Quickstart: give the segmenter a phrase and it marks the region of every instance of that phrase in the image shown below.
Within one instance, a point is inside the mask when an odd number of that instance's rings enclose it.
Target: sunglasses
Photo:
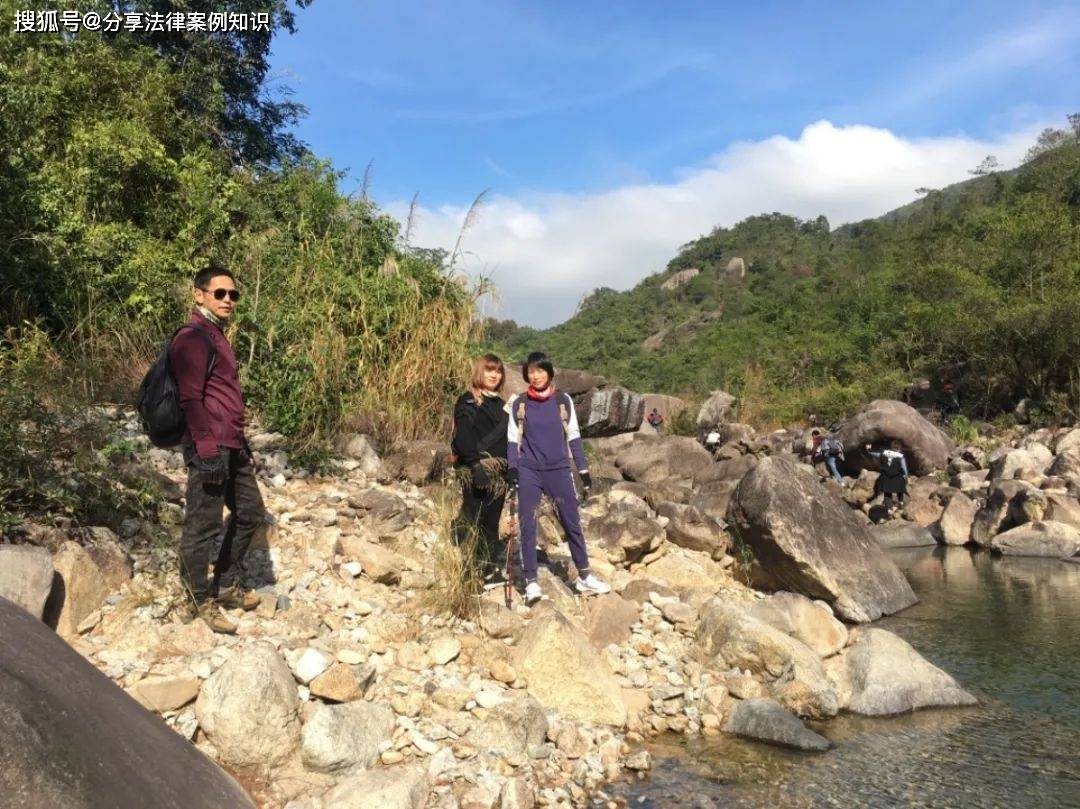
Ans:
[[[240,297],[240,291],[236,289],[229,289],[219,288],[212,290],[212,291],[204,288],[203,291],[213,295],[214,298],[219,301],[223,300],[227,295],[232,302],[237,302]]]

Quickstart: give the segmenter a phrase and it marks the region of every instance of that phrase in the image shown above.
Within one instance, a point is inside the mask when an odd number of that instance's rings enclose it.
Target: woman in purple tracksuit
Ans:
[[[542,352],[533,352],[522,365],[522,373],[529,386],[525,393],[512,398],[509,403],[508,442],[508,483],[519,488],[522,563],[526,582],[526,603],[533,604],[543,596],[537,581],[537,511],[542,493],[554,500],[560,521],[569,541],[573,561],[578,570],[577,591],[586,594],[610,593],[610,587],[590,573],[585,540],[581,529],[577,495],[571,471],[571,459],[577,467],[587,494],[592,484],[585,460],[574,406],[569,396],[558,392],[553,383],[555,373],[551,361]]]

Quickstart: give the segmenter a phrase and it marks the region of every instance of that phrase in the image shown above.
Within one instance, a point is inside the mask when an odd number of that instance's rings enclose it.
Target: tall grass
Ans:
[[[477,560],[477,549],[480,539],[476,526],[466,526],[460,541],[455,537],[455,522],[460,506],[460,498],[455,487],[447,487],[435,500],[434,521],[439,535],[432,553],[435,583],[425,594],[423,604],[428,610],[464,619],[473,619],[478,615],[480,597],[483,592],[483,580]]]

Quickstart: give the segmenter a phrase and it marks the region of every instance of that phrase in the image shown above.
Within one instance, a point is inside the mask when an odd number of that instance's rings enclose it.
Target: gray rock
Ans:
[[[614,435],[620,433],[637,431],[641,426],[644,416],[645,401],[643,396],[621,387],[614,387],[592,390],[574,399],[576,411],[582,437],[597,437]]]
[[[402,766],[366,771],[342,781],[323,797],[323,806],[334,809],[422,809],[427,803],[430,786],[427,772],[419,765]]]
[[[524,627],[524,620],[502,604],[485,599],[480,601],[479,625],[490,637],[498,639],[517,637]]]
[[[359,462],[359,469],[366,477],[378,479],[385,476],[386,471],[372,441],[368,436],[354,433],[343,436],[338,445],[339,452],[345,458]]]
[[[446,442],[432,441],[404,441],[383,459],[383,476],[379,479],[381,483],[404,479],[418,486],[422,486],[438,477],[448,465],[449,457],[449,446]]]
[[[715,597],[703,606],[695,638],[703,653],[711,659],[710,665],[721,672],[733,668],[749,671],[774,684],[774,692],[785,707],[802,715],[818,718],[836,715],[840,707],[839,699],[818,654],[808,646],[750,613],[748,605],[727,603]]]
[[[733,535],[753,552],[767,589],[791,591],[828,602],[840,617],[854,622],[867,622],[916,604],[917,598],[898,567],[884,553],[865,526],[832,488],[821,485],[815,473],[808,467],[782,457],[768,457],[743,478],[735,492],[728,513],[728,526]]]
[[[215,809],[229,807],[254,809],[254,805],[237,783],[190,743],[141,706],[33,615],[0,597],[0,724],[3,740],[0,751],[0,801],[4,806],[49,809],[87,809],[91,807],[160,807],[164,809]]]
[[[641,604],[651,601],[650,594],[655,593],[662,597],[671,597],[676,596],[676,592],[666,585],[647,579],[633,579],[621,592],[622,598]]]
[[[217,749],[222,760],[237,766],[265,767],[281,763],[289,757],[300,739],[299,702],[296,686],[288,666],[274,647],[267,643],[256,643],[237,652],[204,682],[196,702],[196,713],[200,726]]]
[[[688,549],[705,552],[715,559],[722,558],[728,549],[729,541],[722,522],[715,518],[704,513],[694,506],[667,502],[658,504],[656,513],[670,520],[665,528],[667,539],[674,544]]]
[[[534,696],[526,692],[489,708],[481,720],[468,735],[468,741],[478,748],[497,751],[501,755],[517,755],[525,753],[530,746],[544,744],[548,730],[548,723],[543,707]]]
[[[972,528],[979,507],[971,499],[961,492],[957,492],[950,498],[933,530],[934,534],[943,544],[959,546],[963,545],[970,541]]]
[[[1080,551],[1080,530],[1064,523],[1045,521],[1025,524],[999,534],[993,538],[990,545],[991,549],[1007,556],[1059,557],[1070,557]]]
[[[349,506],[360,512],[361,516],[371,519],[377,534],[381,537],[395,535],[412,523],[412,517],[404,500],[391,492],[374,489],[370,489],[348,499]]]
[[[830,749],[832,745],[828,740],[806,727],[797,717],[790,713],[774,700],[766,698],[737,701],[723,730],[728,733],[776,745],[802,750],[818,752]]]
[[[678,436],[661,436],[638,434],[630,445],[620,450],[615,461],[623,476],[629,480],[651,484],[669,481],[691,481],[699,474],[710,467],[713,461],[708,452],[693,438]]]
[[[920,547],[936,545],[937,543],[931,531],[916,524],[904,521],[894,521],[874,526],[870,529],[874,539],[882,548]]]
[[[750,614],[807,645],[821,657],[829,657],[843,649],[848,639],[848,631],[844,624],[837,620],[827,605],[819,601],[814,601],[795,593],[779,592],[755,603],[750,610]]]
[[[45,549],[28,545],[0,545],[0,597],[5,598],[24,609],[36,618],[41,619],[45,605],[53,584],[54,573],[51,554]]]
[[[65,541],[53,558],[53,566],[56,574],[44,612],[44,621],[64,637],[76,637],[78,626],[88,615],[101,607],[110,592],[110,588],[102,571],[85,548],[73,541]]]
[[[986,502],[975,515],[971,530],[971,540],[981,546],[988,546],[995,535],[1014,526],[1011,515],[1016,512],[1011,508],[1012,501],[1024,492],[1035,491],[1035,487],[1025,481],[1017,480],[1003,480],[994,485]]]
[[[890,400],[874,400],[859,413],[845,423],[837,436],[843,444],[849,463],[859,467],[873,466],[864,455],[863,448],[866,443],[878,445],[894,440],[902,441],[911,473],[922,476],[945,467],[954,448],[953,442],[938,428],[929,422],[914,409],[902,402]]]
[[[704,434],[728,421],[732,415],[736,401],[735,397],[722,390],[712,391],[699,410],[696,422],[699,434]]]
[[[611,644],[622,644],[629,640],[631,633],[631,626],[639,620],[639,604],[629,601],[613,593],[590,599],[588,603],[588,613],[585,625],[587,635],[595,647],[602,650]]]
[[[977,700],[958,685],[952,677],[927,661],[905,641],[892,633],[878,629],[862,629],[854,642],[843,654],[853,693],[846,709],[856,713],[873,716],[893,715],[930,707],[951,707],[977,704]]]
[[[390,706],[383,703],[350,702],[345,704],[325,705],[317,709],[303,727],[301,745],[303,764],[309,769],[320,772],[337,772],[355,769],[365,769],[374,765],[379,757],[381,744],[390,741],[395,725],[395,714]]]

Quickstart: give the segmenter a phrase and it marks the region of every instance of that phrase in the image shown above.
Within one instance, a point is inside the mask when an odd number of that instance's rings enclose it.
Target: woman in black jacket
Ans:
[[[485,354],[474,362],[470,390],[457,399],[454,410],[454,435],[452,447],[462,482],[463,502],[454,525],[454,539],[460,547],[466,547],[471,534],[475,534],[476,557],[487,585],[495,586],[502,582],[503,546],[499,539],[499,522],[505,499],[505,485],[503,479],[506,465],[508,413],[501,394],[505,378],[505,369],[501,360],[493,354]]]

